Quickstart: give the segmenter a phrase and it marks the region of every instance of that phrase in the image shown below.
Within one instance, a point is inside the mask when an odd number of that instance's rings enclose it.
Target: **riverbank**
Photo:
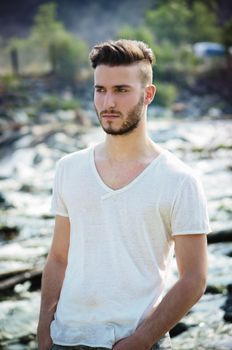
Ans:
[[[93,126],[92,119],[93,111],[90,110],[80,121],[74,112],[68,111],[45,114],[38,120],[30,123],[26,122],[18,128],[4,131],[0,136],[6,140],[1,144],[0,155],[0,269],[2,275],[0,282],[20,275],[22,279],[0,293],[0,347],[7,350],[36,349],[35,335],[39,306],[39,288],[38,277],[42,270],[51,241],[54,219],[49,213],[51,189],[56,161],[65,154],[90,146],[101,140],[104,136],[100,128]],[[195,119],[153,118],[157,111],[151,110],[149,122],[149,132],[154,141],[173,152],[197,171],[202,180],[208,201],[212,232],[227,232],[231,238],[232,224],[232,190],[231,186],[232,170],[232,139],[232,119],[220,120],[215,118]],[[210,349],[225,350],[232,349],[231,311],[230,307],[232,259],[232,241],[228,242],[214,243],[209,244],[209,275],[207,292],[192,310],[182,321],[182,333],[172,339],[174,350],[189,350]],[[174,262],[169,281],[169,286],[176,280],[177,272]],[[32,271],[34,275],[24,274]],[[227,302],[228,307],[222,308]]]

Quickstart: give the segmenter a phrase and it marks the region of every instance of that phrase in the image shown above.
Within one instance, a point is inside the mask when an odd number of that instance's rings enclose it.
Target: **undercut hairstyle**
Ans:
[[[140,41],[133,40],[119,39],[121,40],[113,41],[111,40],[95,45],[92,49],[89,56],[93,69],[100,65],[117,66],[126,66],[136,64],[140,64],[141,79],[143,83],[152,83],[152,66],[155,62],[155,57],[153,51],[144,42]]]

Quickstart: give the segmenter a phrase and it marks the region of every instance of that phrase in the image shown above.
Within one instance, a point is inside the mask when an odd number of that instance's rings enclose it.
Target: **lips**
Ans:
[[[102,114],[102,118],[119,118],[119,115],[111,114]]]

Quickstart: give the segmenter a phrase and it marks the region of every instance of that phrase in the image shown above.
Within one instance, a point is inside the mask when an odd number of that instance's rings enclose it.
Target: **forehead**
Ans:
[[[101,65],[97,66],[94,72],[94,80],[95,84],[103,86],[129,85],[133,85],[132,86],[141,84],[140,73],[140,69],[139,65],[135,65],[121,66],[113,66]]]

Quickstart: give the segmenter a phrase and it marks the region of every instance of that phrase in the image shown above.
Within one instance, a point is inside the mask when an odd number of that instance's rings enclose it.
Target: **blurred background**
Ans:
[[[207,289],[204,296],[171,332],[173,350],[190,350],[209,349],[225,350],[232,349],[232,180],[232,2],[228,0],[136,0],[100,1],[58,0],[53,2],[38,0],[1,0],[0,5],[0,348],[12,350],[37,349],[35,338],[39,307],[41,273],[51,241],[54,219],[49,212],[52,184],[56,161],[64,155],[86,147],[103,139],[104,135],[98,125],[93,106],[93,73],[88,60],[89,51],[94,44],[107,39],[125,38],[143,40],[154,50],[156,61],[154,68],[154,82],[157,86],[157,94],[149,110],[149,132],[154,141],[171,151],[196,170],[202,180],[208,201],[210,220],[213,233],[208,235],[209,251],[209,276]],[[169,287],[177,279],[177,270],[174,262],[168,283]]]

